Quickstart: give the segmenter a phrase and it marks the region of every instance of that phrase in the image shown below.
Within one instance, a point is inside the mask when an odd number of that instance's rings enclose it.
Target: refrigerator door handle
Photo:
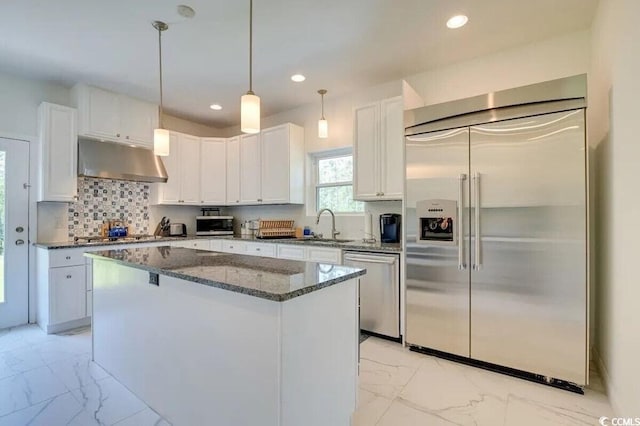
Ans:
[[[481,247],[480,237],[481,233],[480,226],[480,210],[481,206],[480,197],[480,182],[481,176],[479,172],[475,172],[473,177],[474,185],[475,207],[475,242],[474,240],[475,255],[473,267],[474,270],[479,270],[482,268]]]
[[[464,184],[467,178],[467,174],[460,174],[459,177],[458,209],[457,227],[458,241],[458,269],[462,270],[466,269],[467,265],[464,261],[464,240],[463,219],[464,197]]]

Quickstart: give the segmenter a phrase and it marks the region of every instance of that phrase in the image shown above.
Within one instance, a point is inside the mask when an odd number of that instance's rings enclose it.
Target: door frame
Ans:
[[[28,324],[36,323],[36,308],[37,304],[36,293],[36,248],[34,244],[37,240],[37,193],[38,171],[36,166],[38,161],[37,137],[21,134],[7,132],[0,130],[0,138],[14,140],[28,143],[29,157],[29,178],[28,205],[28,222],[27,224],[28,234],[27,234],[29,247],[28,254]]]

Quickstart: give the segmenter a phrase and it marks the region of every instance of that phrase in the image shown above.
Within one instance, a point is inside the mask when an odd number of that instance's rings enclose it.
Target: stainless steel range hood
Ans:
[[[78,139],[78,175],[81,176],[144,182],[166,182],[168,178],[167,172],[161,159],[150,150],[146,149],[113,143],[96,141],[85,139]]]

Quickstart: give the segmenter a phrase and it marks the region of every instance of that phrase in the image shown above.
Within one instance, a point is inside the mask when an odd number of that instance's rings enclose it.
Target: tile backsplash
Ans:
[[[70,240],[77,236],[99,235],[101,226],[104,220],[114,219],[123,221],[128,226],[130,234],[149,234],[149,207],[150,187],[148,183],[103,179],[78,177],[78,201],[69,204],[68,213],[68,236]]]

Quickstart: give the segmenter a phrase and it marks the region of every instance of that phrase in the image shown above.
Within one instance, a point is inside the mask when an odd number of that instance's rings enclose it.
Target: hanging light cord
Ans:
[[[253,44],[252,43],[253,39],[252,34],[253,34],[252,25],[253,17],[252,19],[253,11],[253,0],[250,0],[250,6],[249,29],[249,89],[248,94],[254,94],[252,87],[252,48]]]
[[[322,93],[321,96],[321,119],[324,120],[325,120],[324,113],[324,93]]]
[[[159,119],[159,127],[163,129],[163,83],[162,60],[162,43],[161,39],[162,35],[162,30],[160,26],[158,28],[159,52],[159,72],[160,92],[160,96]]]

